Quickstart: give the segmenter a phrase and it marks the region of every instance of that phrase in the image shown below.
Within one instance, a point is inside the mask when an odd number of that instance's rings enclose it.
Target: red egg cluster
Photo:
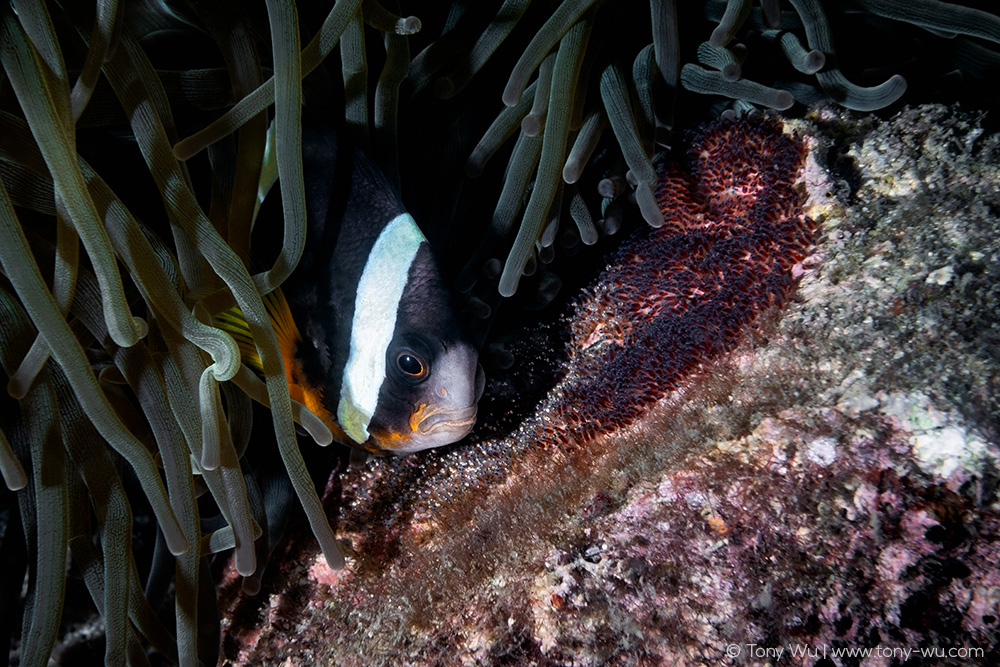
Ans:
[[[804,215],[797,183],[806,153],[801,139],[784,133],[780,120],[720,120],[700,130],[689,151],[687,173],[674,166],[662,168],[656,194],[665,219],[664,227],[641,231],[623,244],[595,285],[579,301],[572,319],[571,362],[573,369],[548,406],[547,435],[562,440],[566,430],[585,438],[631,422],[653,403],[671,391],[700,366],[733,349],[762,313],[785,303],[796,283],[792,268],[810,252],[816,225]]]

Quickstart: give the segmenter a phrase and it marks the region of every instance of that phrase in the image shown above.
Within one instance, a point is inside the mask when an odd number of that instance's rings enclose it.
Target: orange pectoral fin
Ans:
[[[291,398],[302,404],[322,421],[338,441],[348,443],[348,438],[331,413],[325,407],[322,390],[310,384],[302,367],[295,354],[302,339],[281,289],[275,289],[262,298],[275,334],[283,364],[286,381]],[[216,325],[233,335],[240,347],[242,360],[261,374],[264,369],[242,312],[237,308],[232,308],[214,317]]]

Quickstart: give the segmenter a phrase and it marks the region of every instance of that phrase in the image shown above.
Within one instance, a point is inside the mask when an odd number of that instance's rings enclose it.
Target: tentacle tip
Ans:
[[[502,297],[511,297],[516,293],[520,275],[517,276],[509,280],[501,280],[498,287],[498,291]]]
[[[454,84],[450,77],[445,76],[438,79],[434,85],[434,94],[439,99],[445,100],[453,97],[456,92]]]
[[[503,269],[503,265],[500,259],[493,257],[484,262],[481,268],[481,274],[484,279],[490,281],[496,280],[501,276]]]
[[[541,132],[542,126],[541,116],[534,114],[529,114],[522,119],[521,128],[524,134],[529,137],[535,137]]]
[[[143,325],[145,324],[140,318],[128,315],[122,319],[118,313],[109,310],[111,304],[105,304],[105,318],[109,326],[109,334],[111,338],[119,347],[128,348],[137,344],[145,336]],[[148,326],[144,330],[148,334]]]
[[[172,147],[172,154],[176,160],[183,162],[188,160],[198,153],[202,149],[199,147],[192,147],[191,142],[191,137],[180,141]]]
[[[173,556],[181,556],[188,552],[190,546],[189,542],[180,529],[179,525],[175,525],[173,530],[167,531],[163,531],[167,542],[168,549]]]
[[[239,574],[244,577],[244,583],[248,581],[255,573],[257,569],[257,561],[252,542],[250,544],[236,548],[236,569]]]
[[[663,226],[664,222],[662,215],[656,216],[644,217],[648,225],[653,228],[659,228]]]
[[[3,474],[4,481],[7,487],[11,491],[18,491],[25,488],[28,482],[26,474],[22,468],[9,471],[5,470]]]
[[[788,91],[780,91],[780,93],[775,96],[774,104],[773,108],[777,110],[786,110],[792,107],[795,103],[794,95]]]
[[[578,180],[582,170],[581,166],[575,163],[568,163],[563,167],[562,175],[564,182],[568,184],[574,184]]]
[[[474,160],[470,158],[465,165],[465,174],[470,178],[475,178],[481,175],[484,166],[482,162],[478,160]]]
[[[826,63],[825,54],[819,50],[813,50],[806,54],[804,65],[804,73],[809,74],[814,74],[824,68]]]
[[[7,384],[7,392],[10,397],[19,400],[23,399],[27,392],[27,387],[22,385],[17,377],[13,377]]]
[[[314,431],[310,433],[315,443],[322,447],[326,447],[332,444],[334,440],[332,432],[330,432],[328,428],[322,431]]]
[[[736,63],[730,63],[725,65],[721,71],[724,79],[730,82],[732,82],[740,79],[742,75],[742,69],[740,65]]]
[[[205,471],[214,471],[218,469],[220,465],[219,453],[216,447],[214,452],[212,447],[205,447],[203,451],[200,463],[200,468]]]
[[[613,178],[605,178],[598,182],[597,187],[598,194],[605,199],[611,199],[615,197],[619,194],[619,189],[617,184]]]
[[[256,574],[244,577],[242,581],[242,592],[247,595],[252,597],[257,595],[261,589],[261,582],[259,577]]]
[[[414,16],[404,18],[400,18],[397,22],[395,28],[396,35],[411,35],[420,31],[422,27],[422,22],[418,17]]]
[[[660,228],[664,223],[663,214],[657,203],[652,186],[647,183],[641,183],[636,190],[636,199],[642,215],[647,224],[654,228]]]
[[[480,320],[486,320],[492,315],[492,308],[485,302],[475,297],[469,299],[466,310],[467,313]]]
[[[330,549],[323,550],[323,554],[329,568],[335,571],[343,569],[345,565],[345,560],[343,555],[335,545]]]

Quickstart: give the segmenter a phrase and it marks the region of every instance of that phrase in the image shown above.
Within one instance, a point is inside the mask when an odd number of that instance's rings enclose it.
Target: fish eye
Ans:
[[[401,352],[396,359],[397,368],[406,375],[415,378],[421,378],[426,375],[426,366],[420,358],[411,352]]]

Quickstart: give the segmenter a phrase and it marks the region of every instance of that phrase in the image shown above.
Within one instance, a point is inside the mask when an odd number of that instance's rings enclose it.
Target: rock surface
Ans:
[[[809,215],[820,224],[816,253],[804,264],[794,301],[724,358],[707,364],[639,421],[579,448],[517,449],[502,439],[397,460],[381,459],[331,479],[327,504],[353,557],[344,571],[330,572],[307,531],[289,541],[257,597],[242,596],[234,576],[223,587],[225,664],[408,665],[805,665],[996,664],[1000,661],[1000,505],[996,489],[1000,472],[1000,137],[982,130],[980,117],[954,108],[928,106],[904,110],[889,122],[825,107],[792,124],[812,145],[805,176]]]

